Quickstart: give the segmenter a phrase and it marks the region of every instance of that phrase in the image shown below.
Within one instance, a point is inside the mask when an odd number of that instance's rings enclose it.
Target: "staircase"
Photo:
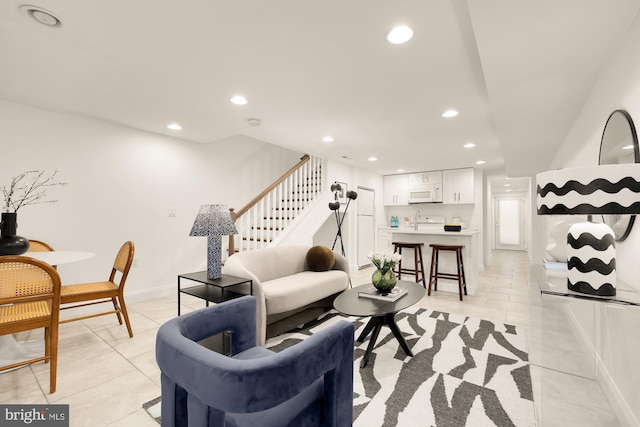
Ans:
[[[237,235],[229,237],[229,244],[228,251],[229,255],[237,252],[262,248],[270,246],[271,242],[282,233],[286,232],[286,229],[323,190],[324,181],[323,172],[323,159],[314,156],[304,155],[297,164],[237,212],[231,209],[231,215],[238,231]]]

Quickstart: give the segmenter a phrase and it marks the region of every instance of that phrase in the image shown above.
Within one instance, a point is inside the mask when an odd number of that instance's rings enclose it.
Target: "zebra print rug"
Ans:
[[[528,358],[526,336],[521,328],[466,316],[411,307],[396,314],[396,321],[415,357],[407,357],[388,328],[382,327],[374,351],[364,369],[359,366],[369,341],[368,337],[363,343],[355,342],[354,365],[354,427],[415,427],[419,426],[452,427],[510,426],[519,427],[536,426],[531,380]],[[368,321],[369,317],[347,317],[332,311],[321,318],[291,332],[269,339],[266,346],[277,352],[297,343],[334,322],[344,319],[354,322],[357,338]],[[149,414],[160,423],[160,397],[143,405]]]
[[[396,321],[414,355],[406,356],[387,327],[382,328],[373,353],[366,367],[360,369],[360,360],[364,355],[369,339],[355,344],[354,365],[354,426],[370,427],[381,426],[435,426],[439,427],[470,426],[514,426],[521,427],[536,426],[526,336],[521,328],[465,316],[411,307],[396,314]],[[368,321],[368,317],[346,317],[330,311],[326,316],[299,329],[270,339],[266,347],[279,351],[304,339],[315,332],[338,320],[345,319],[354,323],[357,338]]]

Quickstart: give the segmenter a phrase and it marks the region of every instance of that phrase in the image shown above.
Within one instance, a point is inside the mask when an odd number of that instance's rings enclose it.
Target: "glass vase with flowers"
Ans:
[[[393,270],[403,257],[399,254],[395,253],[383,253],[373,252],[368,254],[368,257],[377,269],[372,276],[372,283],[379,293],[387,293],[395,287],[397,279]]]

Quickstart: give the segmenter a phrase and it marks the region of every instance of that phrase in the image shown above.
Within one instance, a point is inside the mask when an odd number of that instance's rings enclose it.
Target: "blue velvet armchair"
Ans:
[[[163,426],[253,426],[333,426],[340,427],[352,425],[354,328],[350,322],[341,321],[278,353],[256,346],[256,299],[250,295],[173,318],[159,328],[156,341],[156,359],[160,368],[162,396],[161,417]],[[196,342],[224,331],[231,332],[231,356],[226,356],[208,349]]]

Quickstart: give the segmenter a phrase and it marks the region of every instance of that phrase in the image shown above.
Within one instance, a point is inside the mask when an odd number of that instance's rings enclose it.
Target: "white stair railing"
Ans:
[[[236,236],[229,236],[229,256],[234,252],[257,249],[267,247],[313,200],[323,189],[323,159],[315,156],[305,155],[298,164],[291,169],[240,210],[237,213],[231,210],[238,232]]]

